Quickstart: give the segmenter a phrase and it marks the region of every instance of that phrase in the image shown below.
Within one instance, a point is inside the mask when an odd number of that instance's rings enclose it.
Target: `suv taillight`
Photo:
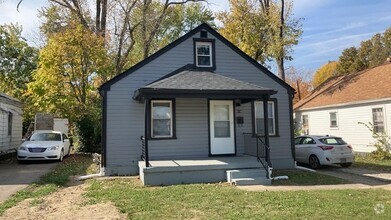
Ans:
[[[333,146],[317,146],[323,150],[330,150],[334,148]]]

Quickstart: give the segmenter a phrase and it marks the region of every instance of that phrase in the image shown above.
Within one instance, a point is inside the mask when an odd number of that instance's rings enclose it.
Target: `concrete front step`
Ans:
[[[266,177],[258,177],[256,178],[241,178],[233,179],[232,182],[234,184],[237,186],[255,185],[271,185],[271,179],[267,179]]]
[[[244,169],[232,170],[228,170],[226,171],[227,177],[227,182],[232,182],[232,179],[243,178],[250,178],[255,177],[253,178],[260,177],[266,177],[266,171],[261,169],[262,168],[259,168],[255,169]]]
[[[236,185],[271,185],[271,180],[266,178],[266,171],[261,169],[262,168],[259,168],[255,169],[248,169],[232,170],[228,170],[226,171],[227,177],[227,181]]]

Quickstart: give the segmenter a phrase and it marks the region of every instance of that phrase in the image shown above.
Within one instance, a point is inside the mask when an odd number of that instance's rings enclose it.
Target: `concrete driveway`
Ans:
[[[32,162],[25,164],[18,164],[15,160],[7,163],[0,163],[0,203],[6,200],[10,196],[20,190],[26,187],[33,182],[37,181],[42,176],[47,173],[55,167],[59,163],[55,162]]]

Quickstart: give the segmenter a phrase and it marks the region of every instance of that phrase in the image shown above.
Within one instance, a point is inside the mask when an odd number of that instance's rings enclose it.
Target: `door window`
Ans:
[[[215,133],[214,136],[217,137],[230,137],[230,122],[229,117],[230,119],[229,110],[229,105],[215,105],[214,108],[214,129]]]

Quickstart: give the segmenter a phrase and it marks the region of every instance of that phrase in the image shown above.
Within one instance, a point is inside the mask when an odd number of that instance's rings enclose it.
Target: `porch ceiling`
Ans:
[[[204,71],[185,70],[177,74],[157,81],[137,90],[133,97],[136,100],[140,101],[146,98],[218,98],[251,99],[258,99],[265,95],[271,95],[277,93],[275,90],[258,86],[253,84],[220,75],[212,72]]]

